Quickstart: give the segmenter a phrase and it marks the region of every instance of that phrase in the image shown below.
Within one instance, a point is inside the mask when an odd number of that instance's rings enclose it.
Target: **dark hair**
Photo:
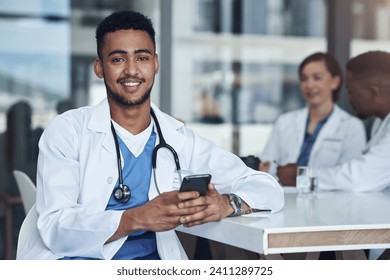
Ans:
[[[355,75],[362,75],[366,78],[371,78],[380,75],[390,76],[390,53],[382,51],[371,51],[364,53],[352,58],[348,61],[346,66],[347,70]]]
[[[301,74],[304,67],[309,63],[315,61],[324,61],[327,69],[331,74],[333,77],[338,76],[340,77],[340,83],[338,87],[333,91],[333,101],[336,102],[339,98],[339,94],[341,86],[343,82],[343,74],[340,65],[336,59],[329,53],[318,52],[311,55],[310,55],[303,60],[299,66],[298,72],[299,76]]]
[[[104,37],[107,33],[114,32],[120,30],[127,30],[131,29],[136,30],[141,30],[147,32],[151,39],[155,48],[156,48],[155,37],[155,31],[151,20],[147,17],[140,13],[132,11],[118,11],[120,12],[115,12],[108,16],[97,26],[95,35],[97,44],[97,53],[100,59],[101,57],[101,50],[103,46],[104,41]]]

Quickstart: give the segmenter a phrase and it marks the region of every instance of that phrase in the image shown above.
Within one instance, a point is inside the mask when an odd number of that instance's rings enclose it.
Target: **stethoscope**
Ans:
[[[152,162],[153,176],[158,193],[160,194],[159,188],[157,184],[156,175],[156,171],[157,153],[160,148],[164,148],[168,149],[172,154],[175,162],[177,173],[178,171],[180,181],[182,180],[181,175],[181,171],[179,159],[177,153],[171,145],[167,144],[164,138],[158,121],[153,109],[151,109],[151,115],[157,128],[157,132],[159,137],[159,144],[154,147],[152,154]],[[130,199],[131,195],[131,190],[128,186],[123,184],[122,168],[118,138],[114,127],[111,121],[111,130],[114,138],[116,149],[118,169],[119,181],[118,185],[113,191],[114,198],[118,201],[125,203]]]

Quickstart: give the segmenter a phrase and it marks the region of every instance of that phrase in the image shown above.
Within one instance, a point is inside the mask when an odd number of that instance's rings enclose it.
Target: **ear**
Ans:
[[[332,82],[331,87],[333,91],[337,89],[340,86],[341,80],[340,76],[335,76],[332,78]]]
[[[381,87],[380,87],[376,85],[370,85],[370,89],[371,95],[373,98],[379,98],[382,91],[381,92]]]
[[[155,75],[159,73],[159,65],[158,58],[158,54],[155,54],[155,59],[154,57],[155,63]]]
[[[96,58],[94,62],[94,71],[96,76],[101,79],[104,78],[104,73],[102,63],[99,58]]]

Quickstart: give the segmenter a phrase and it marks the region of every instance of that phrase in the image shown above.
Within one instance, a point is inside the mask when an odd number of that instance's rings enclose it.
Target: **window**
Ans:
[[[323,0],[249,0],[243,1],[197,0],[185,1],[175,0],[174,4],[173,19],[173,40],[172,114],[203,135],[214,140],[217,144],[242,156],[253,154],[259,155],[274,121],[281,113],[303,106],[303,100],[299,92],[297,68],[302,59],[313,52],[326,50],[325,26],[326,6]],[[213,132],[209,133],[210,125]]]
[[[386,51],[390,50],[390,0],[375,0],[371,1],[363,0],[354,0],[352,6],[353,25],[351,45],[350,46],[351,57],[367,51],[376,50],[382,50]]]
[[[0,48],[0,131],[4,131],[6,127],[6,112],[10,106],[20,100],[24,100],[30,103],[33,110],[33,125],[41,125],[46,123],[53,115],[56,103],[60,100],[68,98],[70,85],[70,36],[68,19],[70,11],[70,4],[68,0],[54,1],[41,1],[37,0],[13,1],[7,0],[0,3],[0,32],[2,40]]]

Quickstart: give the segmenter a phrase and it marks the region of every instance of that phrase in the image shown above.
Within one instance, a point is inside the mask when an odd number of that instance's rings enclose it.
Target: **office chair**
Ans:
[[[14,170],[13,173],[15,177],[17,184],[18,188],[20,192],[23,203],[24,211],[25,209],[25,211],[26,216],[34,204],[36,199],[36,187],[34,183],[32,181],[24,172],[16,170]]]
[[[23,222],[20,229],[18,238],[16,256],[17,260],[21,250],[24,246],[25,246],[29,236],[30,236],[36,227],[37,225],[37,214],[36,210],[35,203],[34,203]]]

